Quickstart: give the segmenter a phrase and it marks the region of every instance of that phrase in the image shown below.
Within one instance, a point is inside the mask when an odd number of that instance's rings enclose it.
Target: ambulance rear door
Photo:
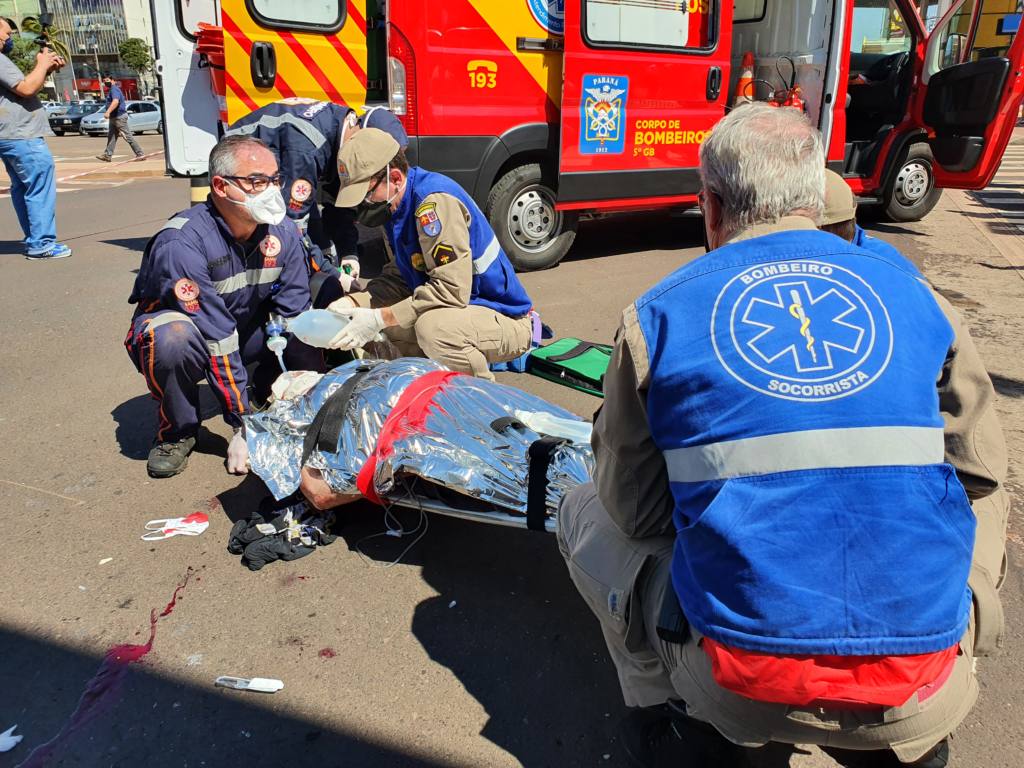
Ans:
[[[728,92],[733,0],[565,0],[564,54],[558,201],[559,209],[640,207],[652,204],[691,201],[699,189],[698,148],[710,128],[724,114]]]
[[[928,139],[936,164],[934,171],[936,187],[978,189],[986,187],[996,173],[1016,122],[1024,91],[1024,35],[1008,33],[1003,35],[995,17],[984,9],[982,0],[931,0],[924,5],[923,16],[928,35],[918,51],[920,72],[913,99],[912,119],[929,133]]]
[[[186,176],[199,176],[206,173],[209,153],[218,138],[218,106],[212,86],[209,70],[202,65],[196,49],[195,33],[200,22],[218,24],[217,0],[151,0],[156,56],[155,69],[159,82],[163,124],[166,167],[171,174]]]
[[[368,49],[368,30],[383,32],[376,0],[221,0],[226,64],[225,80],[228,121],[232,123],[252,111],[269,103],[290,98],[302,98],[333,102],[360,108],[366,103],[368,84],[380,88],[374,81]]]

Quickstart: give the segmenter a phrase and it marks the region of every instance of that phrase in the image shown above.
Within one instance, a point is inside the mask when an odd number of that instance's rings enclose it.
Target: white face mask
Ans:
[[[263,192],[251,195],[238,188],[246,195],[242,201],[226,198],[232,202],[245,208],[254,221],[263,224],[276,225],[281,223],[286,215],[286,207],[279,187],[270,184]],[[238,185],[231,182],[236,188]]]

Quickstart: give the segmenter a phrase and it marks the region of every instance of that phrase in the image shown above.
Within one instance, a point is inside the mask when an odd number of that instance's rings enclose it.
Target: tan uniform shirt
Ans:
[[[400,327],[411,328],[422,313],[439,308],[463,308],[468,306],[472,289],[473,267],[469,230],[472,214],[456,197],[443,193],[435,193],[425,197],[414,213],[417,219],[420,252],[412,256],[413,267],[427,273],[428,281],[414,290],[405,281],[395,261],[395,257],[388,246],[388,261],[380,276],[370,280],[364,293],[349,294],[359,306],[390,307]],[[436,235],[428,235],[424,229],[426,223],[437,229],[431,220],[435,215],[440,227]]]
[[[1008,512],[1006,492],[1001,488],[1006,476],[1007,451],[994,407],[995,391],[970,335],[955,308],[933,290],[937,301],[956,333],[937,384],[940,407],[945,423],[945,460],[955,468],[976,513],[978,525],[970,584],[974,592],[977,629],[976,653],[986,653],[996,645],[1002,630],[1002,612],[997,593],[1005,567],[1005,531]],[[623,313],[612,358],[604,380],[604,403],[595,415],[592,441],[596,462],[594,481],[599,497],[615,524],[629,537],[646,537],[673,532],[673,505],[665,462],[651,435],[646,406],[650,374],[646,341],[641,331],[635,305],[631,305]],[[758,225],[735,236],[731,242],[786,230],[816,228],[808,218],[788,216],[775,225]]]

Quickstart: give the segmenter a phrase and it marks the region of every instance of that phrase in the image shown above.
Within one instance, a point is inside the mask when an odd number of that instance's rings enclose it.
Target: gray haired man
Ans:
[[[566,496],[559,511],[558,541],[573,581],[600,622],[630,713],[623,722],[623,745],[633,765],[757,765],[792,752],[792,744],[818,744],[847,766],[947,765],[947,737],[969,712],[979,694],[973,662],[995,646],[1003,620],[996,591],[1004,555],[1006,449],[993,407],[994,391],[969,335],[952,307],[932,292],[915,268],[898,255],[872,254],[816,228],[824,203],[824,159],[820,135],[797,110],[753,104],[734,110],[717,124],[701,147],[702,209],[711,252],[671,274],[625,310],[593,432],[595,480]]]

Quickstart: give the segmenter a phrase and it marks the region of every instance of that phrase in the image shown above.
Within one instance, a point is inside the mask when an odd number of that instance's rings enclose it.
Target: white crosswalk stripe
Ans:
[[[991,209],[997,218],[1003,219],[1008,227],[1014,227],[1024,235],[1024,144],[1012,143],[1007,147],[998,171],[987,189],[971,193],[976,200]]]

